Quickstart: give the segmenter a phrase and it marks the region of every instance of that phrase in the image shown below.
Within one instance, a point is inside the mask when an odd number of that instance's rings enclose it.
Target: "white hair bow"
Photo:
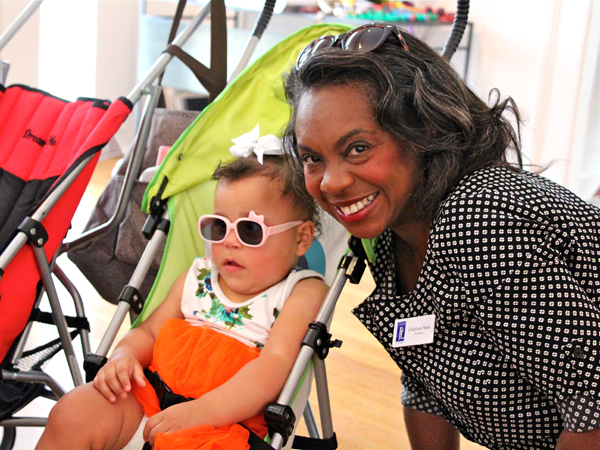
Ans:
[[[259,125],[256,125],[252,131],[232,140],[236,144],[230,148],[230,151],[233,156],[240,158],[244,158],[250,156],[254,151],[260,164],[263,164],[263,155],[281,155],[284,153],[281,139],[274,135],[267,135],[260,137]]]

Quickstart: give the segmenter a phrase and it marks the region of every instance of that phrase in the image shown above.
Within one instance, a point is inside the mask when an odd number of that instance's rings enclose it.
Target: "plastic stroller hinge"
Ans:
[[[361,240],[353,236],[351,236],[348,241],[348,245],[351,251],[342,258],[338,267],[346,270],[346,276],[352,284],[357,284],[359,283],[366,268],[366,255]]]
[[[27,235],[32,244],[37,247],[43,247],[48,240],[48,234],[46,230],[42,224],[38,221],[30,217],[26,217],[17,229]]]
[[[123,301],[129,303],[134,312],[138,314],[142,311],[144,300],[143,296],[138,289],[130,285],[128,285],[123,288],[118,300],[119,302]]]
[[[163,217],[167,206],[168,199],[158,201],[159,206],[155,207],[153,205],[150,216],[148,216],[142,229],[143,236],[147,239],[151,239],[155,231],[158,230],[163,231],[165,235],[168,234],[170,226],[170,220]],[[154,204],[154,198],[153,201]]]
[[[309,329],[306,334],[302,343],[303,346],[308,346],[312,348],[317,356],[322,360],[326,358],[329,352],[329,349],[334,347],[338,348],[342,346],[342,341],[337,339],[333,341],[331,339],[332,335],[327,332],[327,327],[322,323],[318,322],[314,322],[309,325]]]
[[[265,410],[264,417],[268,427],[269,435],[279,434],[283,440],[283,446],[285,446],[289,437],[293,434],[296,418],[292,408],[288,405],[284,405],[274,402],[268,404]]]
[[[168,183],[168,178],[164,177],[158,192],[151,200],[150,205],[150,213],[142,229],[142,234],[149,240],[157,229],[168,235],[170,225],[170,221],[163,217],[168,203],[169,198],[161,199],[162,195]]]
[[[106,364],[107,360],[107,356],[101,356],[89,353],[84,360],[83,366],[86,376],[86,382],[91,382],[95,377],[100,369]]]

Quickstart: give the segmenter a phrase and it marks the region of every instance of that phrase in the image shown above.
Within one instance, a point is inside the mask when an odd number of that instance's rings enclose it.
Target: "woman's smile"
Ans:
[[[357,213],[361,211],[370,204],[372,203],[376,196],[376,194],[372,194],[362,199],[347,206],[341,206],[343,205],[335,206],[346,216],[350,216]]]

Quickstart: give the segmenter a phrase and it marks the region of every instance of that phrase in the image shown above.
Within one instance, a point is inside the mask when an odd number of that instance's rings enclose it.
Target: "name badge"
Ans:
[[[435,314],[423,316],[401,319],[396,320],[394,328],[392,347],[401,347],[428,344],[434,341],[435,318]]]

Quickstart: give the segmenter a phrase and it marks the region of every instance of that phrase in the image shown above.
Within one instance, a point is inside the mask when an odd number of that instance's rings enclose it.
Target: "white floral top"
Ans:
[[[273,324],[296,283],[302,279],[315,277],[323,280],[322,275],[310,270],[292,270],[287,278],[272,286],[262,293],[243,303],[234,303],[226,297],[219,286],[217,269],[213,266],[211,258],[195,258],[187,275],[184,286],[181,308],[186,320],[195,325],[209,324],[212,328],[230,335],[248,345],[262,348],[266,342]]]

